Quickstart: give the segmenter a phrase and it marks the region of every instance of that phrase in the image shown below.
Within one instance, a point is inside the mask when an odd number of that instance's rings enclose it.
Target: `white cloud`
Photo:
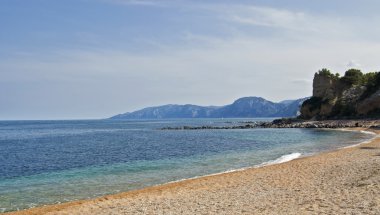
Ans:
[[[154,44],[155,50],[148,53],[140,54],[121,49],[77,50],[58,51],[54,53],[35,55],[31,54],[11,60],[0,60],[1,83],[10,83],[14,86],[20,86],[25,83],[32,83],[32,88],[27,90],[19,87],[20,98],[31,98],[34,103],[48,106],[50,103],[65,104],[76,104],[85,111],[90,110],[102,116],[109,116],[116,113],[135,110],[142,107],[170,103],[192,103],[204,105],[217,105],[226,104],[239,97],[246,96],[261,96],[276,101],[292,98],[299,98],[311,95],[311,83],[314,72],[325,67],[335,72],[344,72],[347,65],[343,63],[355,58],[348,66],[361,66],[356,62],[361,62],[363,71],[380,70],[380,43],[376,41],[364,40],[354,31],[358,22],[341,22],[340,18],[281,9],[265,7],[233,5],[212,7],[203,5],[200,9],[209,11],[231,30],[227,37],[192,32],[190,28],[183,35],[184,44],[163,44],[159,41],[147,41]],[[240,26],[251,27],[262,26],[273,29],[277,32],[272,35],[258,36]],[[154,1],[130,1],[116,0],[120,3],[150,5]],[[0,93],[0,100],[6,105],[11,96]],[[100,102],[108,107],[100,106]],[[360,27],[365,28],[364,24]]]
[[[357,62],[355,60],[351,60],[347,63],[347,67],[348,69],[355,68],[356,68],[356,69],[361,67],[361,65]]]
[[[301,11],[296,11],[271,7],[256,6],[254,5],[246,6],[236,5],[234,6],[230,6],[226,8],[221,7],[218,11],[224,19],[232,23],[255,27],[266,27],[273,30],[277,36],[289,36],[294,38],[304,40],[302,39],[310,38],[315,39],[316,37],[328,39],[337,38],[346,38],[352,36],[352,26],[345,22],[343,22],[341,17],[336,17],[325,14],[312,14]]]
[[[140,55],[119,50],[87,51],[70,50],[49,56],[28,56],[24,58],[0,63],[0,69],[2,76],[1,85],[9,84],[20,87],[13,89],[12,95],[27,98],[36,104],[36,110],[47,108],[61,113],[68,109],[59,109],[67,104],[75,104],[70,107],[71,113],[81,113],[89,117],[104,117],[123,112],[131,111],[148,106],[170,103],[191,103],[203,105],[220,105],[230,103],[235,99],[244,96],[262,96],[268,99],[276,101],[292,98],[299,98],[311,95],[311,82],[314,72],[323,67],[330,68],[334,71],[344,71],[345,65],[341,66],[336,62],[343,62],[353,57],[375,68],[380,68],[378,60],[380,45],[365,43],[333,42],[310,46],[300,44],[296,46],[273,41],[258,40],[250,38],[235,38],[226,40],[217,40],[209,46],[181,49],[175,46],[156,53]],[[12,104],[9,95],[0,93],[0,100],[8,105]],[[22,86],[32,86],[26,89]]]
[[[233,21],[244,24],[261,26],[272,27],[277,27],[289,29],[302,29],[306,27],[309,28],[312,26],[305,26],[305,22],[307,18],[305,13],[299,12],[295,12],[266,7],[250,6],[244,8],[238,7],[235,8],[236,11],[231,11],[231,15],[230,19]]]

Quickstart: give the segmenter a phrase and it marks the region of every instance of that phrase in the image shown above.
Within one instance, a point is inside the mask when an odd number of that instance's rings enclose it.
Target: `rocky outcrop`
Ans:
[[[326,69],[324,69],[315,74],[313,81],[313,96],[304,102],[300,111],[301,113],[300,118],[309,120],[334,119],[342,118],[375,117],[375,118],[380,117],[380,94],[379,90],[380,86],[380,72],[363,74],[358,70],[352,69],[346,72],[344,76],[340,78],[338,74],[334,75]]]
[[[369,97],[360,102],[357,106],[357,111],[359,115],[364,115],[370,113],[372,112],[370,111],[379,110],[380,108],[380,90],[377,90],[376,92]]]
[[[313,96],[316,97],[330,99],[330,100],[335,98],[337,96],[336,93],[336,79],[330,76],[325,75],[316,73],[313,80]]]

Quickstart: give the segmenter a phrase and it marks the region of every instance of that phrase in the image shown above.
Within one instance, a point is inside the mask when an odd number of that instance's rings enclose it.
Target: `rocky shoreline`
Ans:
[[[312,121],[308,121],[296,119],[280,119],[270,122],[259,122],[261,121],[255,122],[252,121],[248,122],[242,122],[237,125],[225,126],[190,126],[168,127],[164,127],[159,130],[199,130],[222,129],[243,129],[266,128],[371,128],[375,129],[380,128],[380,120],[374,119],[352,120],[330,120]]]

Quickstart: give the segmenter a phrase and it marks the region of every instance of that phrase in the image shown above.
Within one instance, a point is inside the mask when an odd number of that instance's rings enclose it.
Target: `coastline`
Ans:
[[[349,120],[345,119],[337,120],[332,119],[328,120],[321,120],[315,121],[298,119],[290,118],[284,118],[280,119],[277,119],[271,122],[263,121],[242,121],[235,125],[223,126],[209,126],[211,125],[203,126],[190,126],[168,127],[163,127],[158,130],[218,130],[241,129],[264,128],[305,128],[338,129],[343,129],[348,128],[352,129],[361,128],[372,128],[374,129],[379,128],[380,120],[376,119],[355,119]]]
[[[287,162],[253,167],[182,180],[117,194],[101,197],[94,199],[77,201],[28,209],[21,211],[5,213],[6,214],[118,214],[180,213],[185,214],[202,213],[227,213],[250,214],[254,213],[269,214],[287,213],[286,214],[322,212],[330,211],[336,213],[343,212],[335,207],[326,207],[316,204],[321,201],[327,203],[327,199],[317,198],[306,200],[307,204],[297,204],[301,207],[292,204],[303,200],[298,196],[299,192],[306,192],[306,196],[323,193],[314,186],[307,186],[311,182],[334,189],[322,183],[327,179],[319,181],[312,177],[315,172],[326,173],[325,169],[331,170],[330,175],[336,179],[336,173],[343,174],[337,170],[342,167],[353,163],[351,158],[355,158],[355,154],[365,162],[373,160],[380,163],[380,141],[378,137],[356,145],[305,157],[301,157]],[[379,183],[370,183],[371,186],[377,188],[371,191],[374,200],[369,207],[363,206],[351,208],[353,212],[372,214],[380,213],[380,190]],[[380,180],[380,167],[370,166],[365,166],[368,171],[375,171],[374,181]],[[380,135],[379,130],[359,128],[349,130],[370,131]],[[353,176],[361,178],[368,178],[357,172]],[[253,191],[247,194],[247,188]],[[344,189],[339,192],[350,192]],[[247,202],[246,199],[257,200]],[[364,197],[369,193],[364,191]],[[345,198],[352,198],[346,194]],[[283,205],[278,208],[274,205]],[[310,169],[310,165],[316,167]],[[342,166],[336,165],[340,162]],[[337,180],[333,182],[340,184]]]

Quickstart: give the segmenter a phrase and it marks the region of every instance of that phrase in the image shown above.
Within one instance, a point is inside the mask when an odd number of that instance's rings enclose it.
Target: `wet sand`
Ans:
[[[185,214],[380,214],[380,137],[370,142],[354,147],[323,153],[313,156],[298,159],[285,163],[210,176],[146,188],[141,190],[122,193],[89,200],[78,201],[36,208],[8,214],[26,215],[37,214]],[[380,130],[369,130],[379,134]]]

